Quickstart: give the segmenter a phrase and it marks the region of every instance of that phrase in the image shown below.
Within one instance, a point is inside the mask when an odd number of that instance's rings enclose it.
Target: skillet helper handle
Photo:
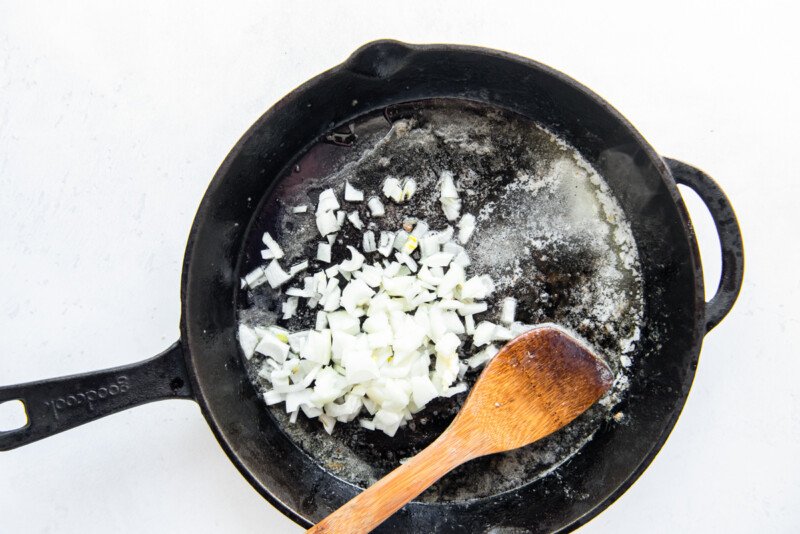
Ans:
[[[0,432],[0,451],[7,451],[36,441],[102,417],[134,406],[161,399],[176,398],[193,399],[192,392],[180,342],[176,342],[169,348],[153,358],[133,364],[105,370],[17,385],[0,387],[0,403],[15,400],[22,401],[27,417],[27,424],[21,428]]]
[[[710,212],[716,228],[721,248],[722,258],[720,282],[716,294],[706,305],[706,333],[714,328],[729,312],[735,303],[743,282],[744,266],[744,255],[741,231],[734,211],[729,200],[718,184],[706,174],[698,169],[680,161],[668,158],[664,158],[677,183],[688,186],[698,194]]]
[[[472,458],[459,452],[460,448],[453,438],[454,434],[445,432],[432,444],[349,501],[344,505],[308,530],[306,534],[360,534],[370,532],[409,502],[454,468]]]

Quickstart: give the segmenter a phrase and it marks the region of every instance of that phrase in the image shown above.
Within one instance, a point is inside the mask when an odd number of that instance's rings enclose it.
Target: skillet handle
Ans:
[[[687,186],[696,192],[709,210],[716,228],[721,248],[722,260],[720,282],[716,294],[706,305],[706,332],[710,331],[729,313],[735,302],[742,286],[744,270],[744,255],[742,237],[735,213],[726,195],[715,181],[706,174],[698,169],[680,161],[668,158],[664,158],[676,182]]]
[[[0,387],[0,402],[19,400],[24,404],[28,424],[18,429],[0,432],[0,451],[7,451],[36,441],[102,417],[134,406],[161,399],[176,398],[194,399],[191,387],[180,340],[157,356],[141,362],[105,370],[17,385]]]

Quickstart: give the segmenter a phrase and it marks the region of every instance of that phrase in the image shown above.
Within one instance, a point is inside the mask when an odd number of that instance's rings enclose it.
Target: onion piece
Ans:
[[[367,205],[373,217],[381,217],[385,215],[385,208],[379,197],[372,197],[368,200]]]
[[[335,213],[332,211],[327,211],[316,214],[316,223],[319,233],[323,236],[336,232],[340,229],[340,224]]]
[[[388,257],[393,249],[393,245],[395,237],[393,233],[385,231],[381,231],[377,250],[382,256]]]
[[[465,329],[465,333],[468,335],[473,335],[475,331],[475,324],[473,315],[466,315],[464,319]]]
[[[274,259],[279,259],[283,258],[284,254],[283,250],[279,245],[272,237],[269,232],[264,232],[262,237],[262,241],[273,254]]]
[[[358,211],[351,211],[347,216],[348,221],[356,228],[360,230],[364,228],[364,224],[361,220]]]
[[[507,297],[502,300],[501,317],[501,322],[502,322],[508,325],[512,324],[514,322],[517,304],[517,300],[512,297]]]
[[[281,286],[291,279],[292,276],[281,268],[277,260],[272,260],[264,270],[266,280],[273,289]]]
[[[273,334],[267,331],[255,348],[255,352],[272,358],[278,362],[284,362],[290,350],[290,346],[280,340]]]
[[[399,180],[393,177],[387,177],[384,182],[382,187],[382,191],[385,196],[393,200],[398,203],[402,202],[403,198],[403,190]]]
[[[250,289],[254,289],[262,284],[267,281],[267,278],[263,267],[257,267],[252,271],[246,275],[245,274],[244,280],[247,285]]]
[[[478,347],[488,344],[495,339],[495,331],[497,327],[495,324],[487,321],[483,321],[475,327],[475,332],[473,335],[473,344]]]
[[[331,259],[331,253],[332,245],[327,243],[318,243],[316,259],[323,262],[330,263]]]
[[[296,214],[305,213],[309,210],[307,205],[299,205],[297,206],[292,207],[291,211]]]
[[[324,330],[328,325],[328,320],[326,312],[323,310],[319,310],[316,315],[315,326],[315,330],[320,331]]]
[[[320,194],[316,214],[318,215],[325,212],[331,212],[340,208],[340,205],[337,199],[333,190],[329,188],[325,190]]]
[[[425,258],[420,262],[427,267],[445,267],[449,265],[454,256],[453,254],[445,252],[437,252]]]
[[[309,265],[309,263],[306,259],[305,261],[301,262],[290,267],[289,272],[289,276],[294,276],[300,272],[307,269]]]
[[[349,181],[346,181],[345,184],[344,197],[345,201],[354,202],[362,202],[364,199],[364,195],[363,191],[358,190],[351,185]]]
[[[466,244],[472,235],[474,231],[476,226],[475,219],[474,215],[467,213],[462,216],[457,225],[459,229],[458,239],[462,244]]]
[[[268,248],[261,251],[261,255],[262,259],[267,260],[274,259],[275,257],[274,253]]]
[[[287,299],[282,305],[281,309],[283,314],[282,317],[284,320],[292,318],[295,314],[299,303],[299,297],[293,296]]]
[[[499,351],[499,349],[493,345],[490,344],[480,351],[471,357],[467,359],[467,363],[470,368],[474,368],[478,367],[488,361],[496,355]]]
[[[407,253],[397,252],[395,254],[396,259],[407,266],[412,273],[418,272],[418,265]]]
[[[410,199],[415,193],[417,189],[417,184],[414,179],[409,177],[405,179],[402,188],[402,201],[406,201]]]
[[[254,329],[240,323],[238,330],[238,338],[243,352],[246,359],[251,359],[259,342],[259,340]]]
[[[321,331],[309,331],[304,345],[300,353],[300,357],[326,366],[330,362],[331,356],[331,332],[328,328]]]
[[[363,234],[362,239],[362,247],[365,253],[375,252],[377,249],[374,231],[369,230]]]
[[[347,247],[351,254],[351,258],[340,263],[339,265],[342,270],[348,271],[352,272],[358,270],[364,264],[365,257],[361,254],[352,246]]]

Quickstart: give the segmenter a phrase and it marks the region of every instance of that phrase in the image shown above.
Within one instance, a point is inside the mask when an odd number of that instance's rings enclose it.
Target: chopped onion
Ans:
[[[306,359],[326,366],[330,362],[331,352],[331,332],[327,329],[320,331],[309,331],[304,345],[299,356]]]
[[[261,251],[261,255],[262,259],[267,260],[274,259],[275,257],[274,253],[268,248]]]
[[[409,200],[415,193],[417,189],[417,184],[414,179],[409,177],[405,179],[402,188],[402,201]]]
[[[279,245],[271,236],[269,232],[265,232],[262,237],[262,241],[273,254],[274,259],[280,259],[284,257],[284,253],[282,249]]]
[[[461,207],[461,203],[453,178],[452,172],[448,171],[443,171],[440,176],[440,200],[444,214],[448,220],[453,221],[457,219],[459,215]]]
[[[372,197],[368,200],[367,205],[373,217],[381,217],[385,215],[385,209],[383,204],[378,197]]]
[[[483,321],[476,326],[473,336],[473,344],[479,347],[487,344],[495,339],[494,335],[497,327],[495,324],[487,321]]]
[[[348,245],[349,259],[304,277],[302,286],[285,289],[286,299],[281,306],[283,320],[296,315],[301,297],[311,309],[318,308],[313,330],[292,333],[274,326],[264,328],[240,325],[237,337],[247,359],[257,352],[264,356],[258,375],[270,384],[264,399],[268,404],[284,403],[291,422],[296,420],[301,410],[309,418],[318,418],[328,432],[333,432],[336,423],[354,421],[366,411],[373,419],[358,419],[363,428],[380,430],[391,436],[435,398],[457,395],[468,389],[463,380],[468,369],[481,366],[498,352],[495,343],[506,341],[531,326],[514,322],[516,300],[505,298],[499,318],[503,326],[486,321],[476,325],[474,316],[489,309],[484,299],[494,291],[493,279],[484,275],[467,278],[465,269],[471,262],[462,244],[469,240],[475,228],[475,217],[468,213],[459,219],[461,203],[452,173],[446,171],[441,174],[440,201],[449,220],[458,220],[458,241],[452,226],[433,232],[425,221],[406,216],[399,232],[382,231],[373,220],[362,234],[363,253],[380,252],[386,259],[367,265],[365,255]],[[317,209],[317,227],[327,239],[317,245],[317,261],[331,263],[333,245],[346,217],[360,231],[366,227],[357,210],[345,214],[331,188],[322,192]],[[272,261],[244,277],[243,284],[252,288],[267,282],[275,289],[310,266],[306,259],[284,271],[277,260],[285,255],[268,233],[264,235],[264,256]],[[418,187],[411,177],[401,182],[389,176],[383,185],[383,194],[398,203],[410,199]],[[345,182],[344,201],[362,202],[365,194]],[[386,214],[380,198],[371,197],[366,205],[374,218]],[[458,359],[467,335],[475,346],[466,349],[469,359]],[[412,256],[419,249],[419,260]]]
[[[395,237],[393,233],[384,231],[381,231],[377,250],[382,256],[388,257],[392,250]]]
[[[238,334],[240,345],[245,356],[248,360],[252,357],[259,342],[259,340],[254,329],[240,323],[238,330]]]
[[[517,302],[515,298],[511,297],[507,297],[502,300],[501,317],[501,322],[509,325],[514,322],[516,310]]]
[[[413,235],[409,235],[406,241],[401,248],[401,252],[405,254],[411,254],[417,248],[418,244],[418,239]]]
[[[472,235],[475,229],[476,224],[474,215],[466,213],[462,216],[457,225],[459,229],[458,239],[462,244],[466,244]]]
[[[407,254],[406,253],[396,252],[395,256],[397,260],[406,265],[412,273],[416,273],[418,269],[418,265],[417,265],[416,261]]]
[[[459,314],[463,316],[472,316],[472,315],[484,312],[488,309],[488,305],[484,302],[475,302],[471,303],[459,303],[459,306],[456,308]]]
[[[340,208],[340,205],[334,193],[333,189],[325,189],[320,195],[316,213],[318,215],[325,212],[331,212]]]
[[[382,189],[384,196],[393,200],[398,203],[402,202],[403,198],[403,189],[401,185],[399,180],[393,177],[387,177],[383,184]]]
[[[255,352],[272,358],[279,362],[283,362],[286,358],[289,352],[290,346],[280,340],[273,333],[265,332],[265,335],[261,339],[255,348]]]
[[[316,223],[319,233],[323,236],[336,232],[340,229],[340,224],[335,213],[332,211],[325,211],[316,215]]]
[[[353,202],[362,202],[364,199],[364,195],[363,191],[357,190],[351,185],[349,181],[345,182],[344,198],[346,201]]]
[[[340,263],[340,268],[345,271],[349,271],[351,272],[360,269],[364,262],[365,257],[361,254],[352,246],[347,247],[351,254],[351,259],[346,260]]]
[[[283,311],[282,319],[289,319],[293,317],[296,312],[299,302],[299,298],[295,296],[288,298],[282,305],[282,313]]]
[[[315,330],[320,331],[324,330],[328,325],[328,321],[327,314],[323,310],[319,310],[316,315]]]
[[[488,345],[482,350],[466,360],[470,368],[474,368],[478,367],[488,361],[496,355],[499,350],[493,345]]]
[[[422,260],[422,264],[428,267],[445,267],[449,265],[454,256],[453,254],[445,252],[438,252],[429,256]]]
[[[308,268],[309,264],[307,260],[290,267],[289,274],[290,276],[294,276],[300,272]]]
[[[306,213],[308,209],[308,205],[298,205],[300,206],[296,206],[292,207],[292,212],[296,214],[302,213]]]
[[[330,263],[331,259],[331,253],[332,245],[327,243],[318,243],[316,259],[323,262]]]
[[[266,280],[273,289],[279,287],[291,279],[292,276],[281,268],[277,260],[272,260],[264,270]]]
[[[363,234],[362,240],[363,242],[362,247],[364,252],[368,253],[377,251],[374,231],[369,230]]]
[[[475,324],[473,315],[466,315],[464,318],[465,330],[466,335],[473,335],[475,331]]]
[[[461,288],[461,297],[465,299],[483,299],[489,296],[494,290],[494,284],[490,277],[485,275],[481,276],[476,276],[471,278],[464,283]]]
[[[262,284],[267,281],[267,278],[263,267],[258,267],[252,271],[245,276],[244,280],[248,287],[254,289]]]
[[[364,225],[360,218],[358,211],[352,211],[347,215],[347,219],[350,221],[353,226],[360,230],[363,229]]]

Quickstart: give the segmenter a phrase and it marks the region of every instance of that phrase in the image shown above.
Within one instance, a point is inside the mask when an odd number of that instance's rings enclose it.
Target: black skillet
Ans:
[[[527,59],[481,48],[441,45],[419,46],[381,40],[360,48],[346,62],[300,86],[265,113],[236,144],[216,174],[200,206],[188,240],[182,275],[180,340],[157,357],[127,366],[74,376],[0,388],[0,402],[17,399],[24,403],[29,422],[20,429],[0,433],[0,450],[10,450],[129,407],[160,399],[183,398],[198,402],[214,434],[236,467],[268,501],[301,525],[309,526],[348,500],[360,490],[325,471],[280,431],[248,379],[236,340],[237,308],[242,252],[250,223],[258,213],[258,202],[312,144],[360,117],[400,103],[436,98],[464,99],[508,110],[538,122],[576,147],[607,181],[630,222],[640,255],[644,285],[645,313],[643,333],[625,404],[626,424],[605,423],[579,453],[553,473],[523,487],[484,498],[460,502],[412,503],[380,527],[382,531],[459,532],[513,531],[526,532],[569,531],[585,523],[617,499],[646,469],[675,425],[693,380],[703,338],[731,309],[742,283],[744,261],[741,236],[732,207],[718,185],[702,172],[679,161],[659,157],[633,127],[605,101],[567,76]],[[705,303],[702,270],[695,237],[676,183],[687,185],[697,192],[713,216],[722,247],[722,271],[719,289],[712,300]]]

